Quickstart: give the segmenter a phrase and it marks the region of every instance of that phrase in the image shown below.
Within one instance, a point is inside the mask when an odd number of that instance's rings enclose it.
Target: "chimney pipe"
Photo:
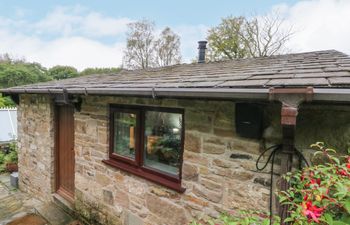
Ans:
[[[205,63],[205,57],[206,49],[207,49],[206,47],[207,41],[198,41],[198,50],[199,48],[198,55],[198,63]]]

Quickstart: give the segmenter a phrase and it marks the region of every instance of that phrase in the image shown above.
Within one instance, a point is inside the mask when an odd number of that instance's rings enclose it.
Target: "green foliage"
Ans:
[[[85,75],[98,74],[112,74],[117,73],[121,70],[120,68],[112,67],[110,68],[87,68],[82,71],[79,75],[81,76]]]
[[[1,150],[0,152],[0,173],[5,172],[5,162],[4,164],[5,159],[5,155]]]
[[[5,167],[7,163],[17,163],[18,161],[18,150],[16,142],[13,142],[9,144],[9,150],[6,155],[5,152],[1,151],[0,152],[0,173],[3,172],[5,172]]]
[[[15,106],[15,103],[9,98],[11,97],[3,97],[0,93],[0,108],[5,107],[11,107]]]
[[[350,224],[350,156],[336,158],[336,151],[327,147],[321,142],[319,142],[310,146],[319,150],[315,153],[315,157],[318,157],[318,164],[286,175],[285,177],[290,183],[290,188],[285,192],[280,192],[279,196],[281,204],[288,204],[290,207],[290,215],[284,222],[290,222],[295,225],[310,224],[320,224],[325,225],[340,224]]]
[[[5,163],[17,163],[18,161],[18,152],[17,143],[15,142],[13,142],[9,144],[9,153],[5,155],[4,160]]]
[[[209,29],[207,38],[208,42],[208,60],[213,61],[239,58],[256,57],[264,57],[282,53],[285,49],[286,42],[287,42],[292,34],[291,27],[286,26],[282,26],[283,20],[279,16],[277,12],[263,16],[247,18],[242,16],[238,17],[230,16],[222,19],[221,23],[213,28]]]
[[[15,86],[23,85],[33,83],[42,82],[46,81],[51,80],[47,75],[46,69],[37,63],[27,63],[22,60],[13,60],[7,55],[0,57],[0,88],[5,88]],[[0,107],[8,107],[15,106],[15,103],[8,97],[3,97],[0,93]]]
[[[245,22],[245,17],[235,17],[229,16],[231,17],[224,18],[221,23],[217,26],[209,29],[208,34],[207,40],[208,40],[209,51],[208,55],[211,60],[231,59],[238,58],[243,58],[247,57],[248,53],[247,47],[244,43],[240,35],[243,31],[243,27]]]
[[[0,87],[3,88],[28,84],[33,83],[41,82],[50,80],[50,77],[47,76],[46,69],[37,63],[14,62],[9,62],[5,61],[7,62],[0,63]]]
[[[53,67],[48,70],[48,75],[52,78],[56,80],[67,79],[67,78],[71,78],[79,76],[79,74],[76,68],[69,66],[62,66],[58,65]]]
[[[120,68],[88,68],[79,73],[76,68],[69,66],[54,66],[48,70],[44,67],[38,63],[29,63],[24,60],[20,60],[11,58],[8,54],[3,54],[5,55],[0,55],[0,88],[6,88],[10,87],[23,85],[54,80],[58,80],[75,77],[83,75],[94,74],[103,74],[118,73],[120,70]],[[0,107],[15,106],[11,99],[0,95]]]

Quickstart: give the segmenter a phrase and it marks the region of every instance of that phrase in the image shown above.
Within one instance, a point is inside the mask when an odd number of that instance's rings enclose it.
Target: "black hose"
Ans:
[[[282,144],[278,144],[270,147],[264,150],[259,156],[256,162],[256,168],[259,172],[265,169],[269,163],[270,162],[271,162],[270,179],[270,195],[269,202],[270,220],[270,225],[272,224],[272,217],[273,211],[272,207],[273,195],[273,180],[275,159],[276,153],[277,153],[282,150],[283,146]],[[301,164],[303,160],[305,162],[308,167],[309,165],[309,164],[304,156],[300,151],[295,148],[294,147],[294,151],[297,156],[298,156],[299,160],[299,166],[301,169]],[[259,163],[261,159],[265,154],[266,152],[270,151],[271,149],[271,152],[267,160],[263,166],[259,168]]]

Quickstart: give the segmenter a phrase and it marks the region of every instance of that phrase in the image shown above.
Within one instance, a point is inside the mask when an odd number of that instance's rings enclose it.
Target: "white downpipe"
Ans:
[[[8,116],[9,116],[9,120],[10,122],[13,135],[14,138],[16,139],[17,138],[16,135],[13,123],[11,114],[9,108],[7,108]]]

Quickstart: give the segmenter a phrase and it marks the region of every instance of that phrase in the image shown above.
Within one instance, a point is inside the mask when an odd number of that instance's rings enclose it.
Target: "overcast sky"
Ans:
[[[125,31],[128,23],[145,18],[153,20],[159,30],[168,26],[181,36],[181,48],[184,61],[188,62],[197,55],[197,41],[205,39],[207,29],[220,23],[221,18],[231,15],[240,16],[262,15],[277,9],[285,19],[285,23],[293,25],[295,33],[289,43],[288,47],[293,52],[299,52],[316,50],[335,49],[350,54],[350,0],[306,0],[302,1],[290,0],[286,1],[270,0],[247,0],[243,1],[225,0],[178,0],[174,1],[156,0],[125,0],[121,1],[113,0],[108,1],[92,0],[71,1],[65,0],[55,1],[4,0],[0,0],[0,53],[8,53],[15,57],[37,62],[49,67],[56,65],[71,65],[81,70],[87,67],[117,67],[121,65],[123,52],[125,45]]]

